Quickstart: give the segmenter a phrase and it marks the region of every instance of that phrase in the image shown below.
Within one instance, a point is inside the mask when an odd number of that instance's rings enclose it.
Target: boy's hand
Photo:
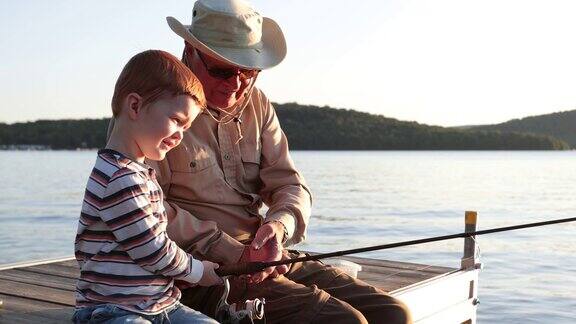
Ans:
[[[208,261],[202,261],[204,267],[204,271],[202,277],[198,283],[196,283],[200,286],[208,286],[219,285],[223,284],[223,279],[216,274],[215,271],[219,266],[217,263],[215,263]]]

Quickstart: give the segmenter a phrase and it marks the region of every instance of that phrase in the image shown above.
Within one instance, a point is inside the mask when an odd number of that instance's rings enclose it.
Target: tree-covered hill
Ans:
[[[473,126],[471,129],[492,131],[511,132],[517,132],[538,134],[549,135],[564,141],[571,145],[572,148],[576,148],[576,110],[570,110],[572,111],[567,111],[535,116],[526,117],[521,119],[514,119],[503,123],[492,125]]]
[[[458,129],[424,125],[414,122],[407,122],[356,111],[287,103],[275,105],[282,127],[288,138],[292,149],[313,150],[547,150],[568,149],[570,145],[551,136],[519,133],[504,133],[492,130]],[[33,122],[9,124],[0,124],[0,148],[12,145],[41,145],[57,149],[98,148],[104,146],[108,119],[84,119],[82,120],[42,120]]]
[[[518,134],[503,134],[497,131],[469,130],[464,130],[425,125],[414,122],[407,122],[352,110],[338,109],[326,107],[308,106],[292,103],[276,105],[276,109],[283,128],[289,139],[291,147],[297,149],[322,150],[531,150],[568,149],[567,144],[550,136],[544,135]]]
[[[54,149],[100,148],[106,143],[106,132],[109,119],[83,119],[81,120],[41,120],[33,122],[8,124],[4,124],[0,123],[0,145],[41,145],[50,147]]]

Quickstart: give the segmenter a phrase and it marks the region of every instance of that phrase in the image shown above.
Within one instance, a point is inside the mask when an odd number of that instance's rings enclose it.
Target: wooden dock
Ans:
[[[418,264],[352,257],[341,257],[361,265],[363,270],[357,274],[359,278],[388,292],[405,301],[411,309],[417,323],[475,323],[475,300],[476,296],[475,283],[477,279],[477,270],[466,271],[458,269]],[[76,259],[65,259],[15,265],[0,268],[0,300],[4,303],[0,308],[0,323],[63,323],[70,322],[74,304],[74,290],[79,271]],[[471,309],[464,312],[460,309],[456,313],[453,308],[461,304]],[[441,322],[437,321],[440,315],[444,318],[456,318],[456,321]]]
[[[359,278],[387,292],[405,302],[412,313],[415,324],[476,324],[476,310],[478,302],[478,279],[481,266],[476,256],[476,242],[472,236],[464,240],[464,250],[460,268],[455,268],[354,257],[338,257],[361,265],[362,269],[358,274]],[[76,281],[79,275],[79,269],[75,258],[16,264],[0,267],[0,324],[23,323],[63,323],[70,322],[75,302],[74,295]],[[469,210],[465,215],[465,232],[476,231],[477,213]]]

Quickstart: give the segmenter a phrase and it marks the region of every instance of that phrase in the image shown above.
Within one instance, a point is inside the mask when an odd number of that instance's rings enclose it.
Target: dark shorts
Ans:
[[[318,261],[310,261],[293,264],[288,273],[280,277],[266,280],[260,284],[249,285],[243,280],[236,279],[231,281],[231,292],[229,298],[229,303],[257,298],[264,298],[266,302],[265,307],[266,319],[268,323],[372,323],[412,323],[409,312],[403,303],[379,289],[372,286],[360,280],[353,278],[336,268],[325,265]],[[208,315],[214,314],[216,306],[223,292],[222,286],[216,287],[196,287],[184,290],[181,302]],[[293,253],[292,257],[305,256],[302,254]]]

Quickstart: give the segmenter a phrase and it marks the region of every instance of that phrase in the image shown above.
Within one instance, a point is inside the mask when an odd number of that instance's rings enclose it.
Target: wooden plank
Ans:
[[[0,323],[12,323],[13,321],[2,320],[4,319],[10,319],[18,322],[19,317],[13,314],[26,315],[27,321],[24,323],[34,323],[38,322],[45,323],[45,319],[49,323],[59,323],[68,322],[73,313],[73,307],[59,305],[49,302],[32,300],[25,298],[0,294],[0,298],[3,302],[3,307],[0,311]]]
[[[78,261],[75,259],[70,259],[72,260],[60,261],[62,262],[57,262],[57,264],[64,266],[72,267],[76,268],[80,267],[78,265]]]
[[[367,272],[360,272],[358,278],[386,292],[390,292],[410,285],[415,283],[413,278],[409,277],[395,276],[392,281],[390,277],[384,281],[381,275]]]
[[[452,268],[440,266],[434,266],[422,264],[393,261],[373,259],[358,257],[342,256],[344,257],[337,257],[339,258],[351,261],[359,264],[363,266],[374,266],[384,268],[420,271],[434,273],[444,273],[456,270],[455,268]]]
[[[53,324],[70,323],[70,317],[66,318],[61,318],[53,319],[47,318],[41,315],[32,314],[26,313],[22,313],[8,312],[0,311],[0,323],[11,324],[28,324],[32,323]]]
[[[35,265],[52,263],[56,263],[65,261],[67,262],[74,259],[74,257],[59,257],[61,258],[56,258],[40,260],[29,261],[19,262],[8,264],[0,265],[0,271],[7,269],[21,268],[25,267],[29,267]]]
[[[359,278],[366,278],[374,281],[381,282],[385,282],[408,285],[433,278],[429,276],[423,276],[417,272],[407,272],[400,274],[392,275],[388,277],[384,276],[380,273],[364,272],[359,272]]]
[[[435,272],[426,272],[425,269],[401,269],[395,268],[381,267],[370,265],[362,265],[362,270],[359,272],[367,272],[375,274],[380,274],[383,278],[388,277],[392,278],[395,276],[407,276],[417,278],[423,278],[418,280],[422,280],[437,276],[439,274]],[[444,274],[445,272],[439,273]]]
[[[423,281],[449,273],[454,271],[455,269],[443,267],[440,268],[436,267],[431,273],[424,270],[426,270],[435,267],[424,265],[420,265],[420,268],[414,267],[414,264],[400,264],[399,267],[378,266],[381,264],[380,260],[368,260],[371,262],[365,262],[359,263],[357,258],[348,258],[348,260],[359,264],[362,266],[362,270],[358,274],[358,278],[387,292],[411,285],[417,282]],[[392,262],[388,262],[387,265]]]
[[[24,268],[20,268],[20,270],[43,274],[58,276],[65,278],[78,279],[80,272],[78,267],[73,267],[60,265],[56,263],[51,264],[45,264],[28,267]]]
[[[76,279],[66,278],[62,277],[36,273],[19,269],[10,269],[8,270],[0,271],[0,279],[10,280],[13,282],[26,283],[46,287],[56,288],[71,291],[75,291]]]
[[[22,283],[17,283],[4,279],[0,279],[0,294],[26,298],[41,301],[48,301],[65,306],[75,306],[75,300],[74,295],[71,291],[54,288],[44,287],[32,284]]]

